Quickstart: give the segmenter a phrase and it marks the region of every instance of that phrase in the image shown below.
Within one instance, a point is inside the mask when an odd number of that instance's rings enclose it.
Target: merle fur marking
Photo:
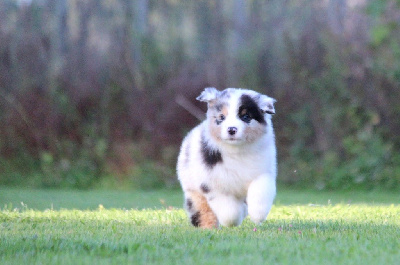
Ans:
[[[226,89],[220,92],[220,98],[226,97],[224,98],[228,99],[230,98],[230,95],[229,90]]]
[[[223,161],[222,156],[219,150],[214,149],[211,147],[209,145],[207,141],[204,136],[203,134],[201,137],[201,152],[204,163],[206,164],[208,168],[212,169],[216,164],[224,162]]]
[[[207,184],[203,183],[200,185],[200,190],[201,188],[202,192],[206,194],[210,192],[210,188]]]
[[[187,208],[190,212],[191,211],[193,207],[193,203],[191,199],[187,199],[186,202]]]
[[[255,101],[251,96],[245,94],[240,97],[240,105],[238,113],[239,117],[243,117],[241,116],[244,112],[245,114],[250,116],[250,119],[241,119],[249,124],[252,118],[261,124],[266,124],[266,122],[264,116],[259,108],[259,107]]]
[[[191,222],[193,226],[198,227],[200,226],[200,212],[197,212],[191,216]]]
[[[223,108],[224,104],[220,103],[221,104],[217,104],[215,107],[215,108],[217,112],[221,112]]]

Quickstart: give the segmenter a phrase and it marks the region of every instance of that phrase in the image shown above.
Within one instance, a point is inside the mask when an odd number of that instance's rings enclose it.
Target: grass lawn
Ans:
[[[101,191],[31,190],[1,187],[0,192],[0,264],[244,264],[400,264],[400,195],[396,193],[376,192],[325,192],[279,189],[275,204],[266,222],[256,227],[247,218],[240,227],[209,230],[200,230],[190,226],[182,209],[182,193],[178,191],[153,191],[149,192],[137,191]]]

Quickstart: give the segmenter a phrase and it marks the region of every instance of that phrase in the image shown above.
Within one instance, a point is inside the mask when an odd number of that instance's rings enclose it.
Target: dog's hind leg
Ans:
[[[185,208],[187,212],[192,225],[197,227],[206,228],[218,228],[218,221],[216,216],[210,207],[205,197],[201,193],[193,191],[186,191],[185,194]]]

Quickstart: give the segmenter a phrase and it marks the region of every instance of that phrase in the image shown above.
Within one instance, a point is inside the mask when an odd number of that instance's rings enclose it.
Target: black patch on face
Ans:
[[[204,194],[205,192],[205,194],[210,192],[210,189],[208,185],[204,183],[203,182],[200,186],[200,190],[201,189]]]
[[[191,222],[193,226],[198,227],[200,226],[200,212],[196,212],[196,213],[192,215],[190,219],[191,219]]]
[[[240,106],[238,111],[238,115],[240,119],[247,123],[250,123],[252,119],[253,119],[260,123],[261,124],[266,124],[266,122],[262,113],[257,104],[253,99],[251,96],[245,94],[240,97]]]
[[[212,169],[217,163],[223,163],[222,156],[219,150],[214,149],[211,147],[209,145],[204,136],[203,134],[201,137],[201,152],[204,163],[206,164],[208,168]]]
[[[188,210],[191,211],[193,207],[193,203],[191,199],[187,199],[186,201],[186,205]]]

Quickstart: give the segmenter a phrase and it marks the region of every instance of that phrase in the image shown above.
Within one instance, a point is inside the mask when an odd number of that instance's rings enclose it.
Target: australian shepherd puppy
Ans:
[[[275,113],[274,104],[274,99],[251,90],[230,88],[220,91],[211,87],[205,89],[196,100],[208,103],[207,119],[190,131],[183,141],[178,159],[177,168],[178,177],[184,192],[185,201],[184,206],[191,222],[195,227],[211,228],[221,226],[238,226],[248,214],[254,223],[258,224],[265,220],[271,208],[276,192],[276,153],[275,140],[271,117]]]

